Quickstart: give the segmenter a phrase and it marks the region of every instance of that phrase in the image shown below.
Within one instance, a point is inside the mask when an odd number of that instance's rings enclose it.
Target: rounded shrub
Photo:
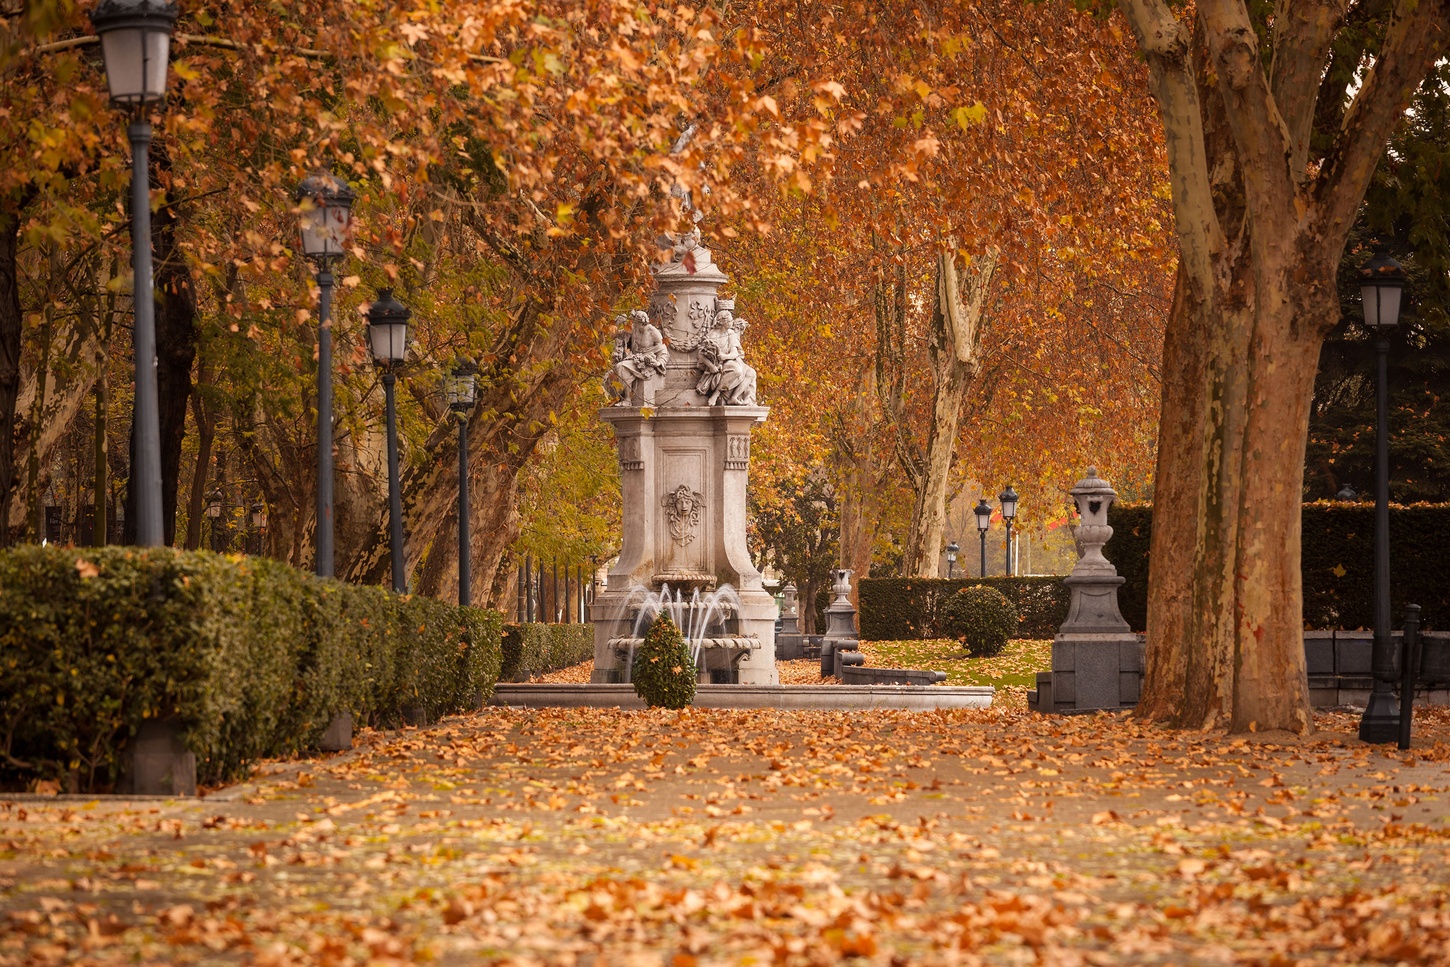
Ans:
[[[999,654],[1016,632],[1018,625],[1018,615],[1012,603],[1002,593],[992,588],[978,585],[964,588],[949,597],[943,609],[943,630],[948,636],[965,644],[968,654],[974,657],[991,657]]]
[[[661,613],[653,622],[643,642],[635,651],[631,673],[631,678],[635,691],[649,706],[676,709],[685,708],[692,703],[696,693],[696,670],[688,649],[678,628],[668,614]]]

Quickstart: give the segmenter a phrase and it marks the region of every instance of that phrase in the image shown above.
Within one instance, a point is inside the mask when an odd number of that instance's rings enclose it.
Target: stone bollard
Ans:
[[[1071,590],[1069,614],[1052,643],[1052,671],[1037,674],[1037,689],[1029,692],[1029,706],[1038,712],[1065,712],[1120,709],[1137,705],[1143,669],[1144,642],[1121,616],[1117,600],[1118,588],[1125,582],[1101,550],[1114,531],[1107,523],[1107,511],[1118,495],[1090,466],[1086,475],[1071,491],[1081,519],[1076,535],[1080,546],[1080,558],[1064,582]]]

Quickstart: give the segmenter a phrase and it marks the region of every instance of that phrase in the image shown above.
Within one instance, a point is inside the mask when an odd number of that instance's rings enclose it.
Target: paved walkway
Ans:
[[[12,800],[0,806],[0,965],[85,962],[313,964],[442,963],[613,965],[769,964],[1450,963],[1450,716],[1436,711],[1410,754],[1358,744],[1349,715],[1322,715],[1314,738],[1172,733],[1105,716],[1048,720],[1016,710],[929,713],[869,712],[489,710],[423,730],[367,735],[358,751],[329,759],[269,765],[272,775],[193,801]]]

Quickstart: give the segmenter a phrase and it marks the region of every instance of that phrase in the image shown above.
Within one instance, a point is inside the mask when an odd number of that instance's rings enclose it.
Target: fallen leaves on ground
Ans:
[[[328,759],[269,764],[251,783],[196,801],[13,800],[0,805],[0,964],[237,962],[260,965],[398,963],[681,965],[1236,963],[1445,963],[1450,954],[1445,795],[1450,788],[1450,713],[1433,709],[1419,716],[1415,750],[1360,745],[1351,715],[1320,714],[1313,737],[1174,732],[1108,714],[1050,718],[999,708],[932,712],[660,711],[489,709],[426,729],[362,734],[357,751]]]

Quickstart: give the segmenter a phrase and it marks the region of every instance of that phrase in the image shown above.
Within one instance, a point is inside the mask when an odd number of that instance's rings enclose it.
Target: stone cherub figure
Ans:
[[[707,405],[755,405],[757,372],[745,362],[741,339],[746,323],[744,319],[735,319],[733,315],[733,300],[721,299],[718,304],[711,330],[700,343],[700,378],[696,387],[698,393],[707,398]]]
[[[669,350],[659,329],[651,323],[647,313],[641,310],[634,310],[628,315],[629,329],[624,328],[626,317],[621,315],[615,319],[621,329],[616,336],[612,357],[614,365],[605,384],[612,397],[612,405],[632,406],[636,387],[647,380],[664,375],[669,357]]]

